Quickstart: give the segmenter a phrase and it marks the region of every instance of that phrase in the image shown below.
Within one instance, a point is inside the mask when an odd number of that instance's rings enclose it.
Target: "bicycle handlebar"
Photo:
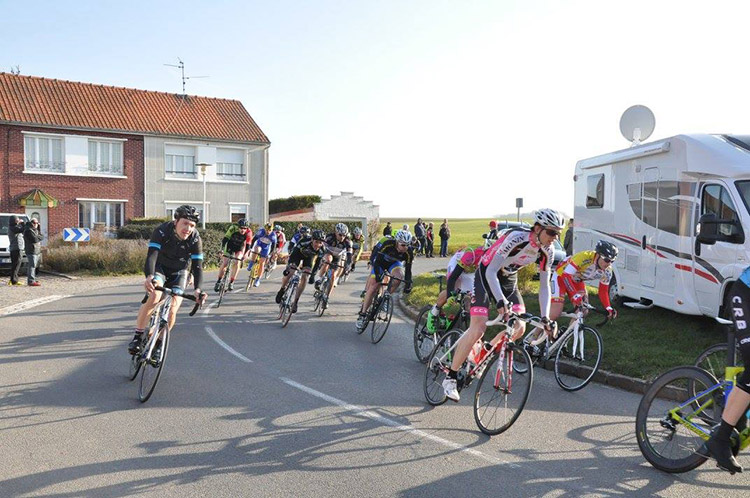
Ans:
[[[189,314],[189,316],[193,316],[202,305],[194,295],[189,294],[185,294],[181,291],[175,291],[170,288],[165,288],[161,286],[154,286],[155,291],[159,291],[169,295],[180,297],[190,300],[196,303],[195,305]],[[147,292],[141,302],[143,305],[148,299],[149,295]],[[202,296],[208,294],[204,293],[201,293]]]
[[[606,316],[602,322],[596,324],[596,327],[600,327],[606,325],[610,321],[609,314],[606,310],[598,308],[588,303],[584,302],[580,306],[568,311],[563,312],[560,316],[562,317],[574,319],[578,318],[578,313],[582,311],[582,308],[586,308],[588,310]]]
[[[486,323],[487,326],[491,326],[496,325],[502,323],[506,324],[510,328],[514,320],[520,320],[526,323],[528,323],[537,327],[544,328],[545,324],[541,320],[540,318],[535,316],[528,313],[517,314],[512,312],[508,313],[508,318],[507,322],[503,320],[503,315],[499,314],[495,319],[491,320]],[[552,321],[547,324],[553,323]]]

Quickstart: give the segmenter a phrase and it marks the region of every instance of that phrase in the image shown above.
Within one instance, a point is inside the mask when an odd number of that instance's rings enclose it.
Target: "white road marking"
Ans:
[[[233,355],[243,361],[247,363],[252,363],[252,360],[245,357],[245,356],[238,352],[228,345],[217,336],[210,327],[205,327],[206,331],[211,338],[226,350]]]
[[[37,306],[65,298],[70,297],[70,295],[51,295],[48,296],[28,301],[3,308],[0,308],[0,316],[4,316],[14,314]]]
[[[510,467],[518,468],[521,466],[485,454],[479,451],[431,434],[407,425],[405,425],[359,406],[353,405],[298,383],[288,378],[280,378],[284,383],[307,393],[362,416],[364,416],[382,424],[413,435],[423,439],[429,440],[458,451],[464,452],[496,465],[506,465]]]

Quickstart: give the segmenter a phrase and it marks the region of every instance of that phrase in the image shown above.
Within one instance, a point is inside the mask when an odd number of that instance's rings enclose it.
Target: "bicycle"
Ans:
[[[531,356],[533,366],[540,362],[545,363],[554,356],[554,372],[556,381],[561,388],[570,392],[579,390],[586,386],[591,381],[598,371],[603,353],[602,339],[600,334],[595,328],[584,325],[584,308],[601,314],[608,315],[606,311],[598,309],[588,303],[584,303],[578,308],[561,314],[560,318],[569,318],[574,321],[552,342],[543,330],[537,338],[532,337],[534,330],[530,331],[523,339],[523,344]],[[604,325],[610,320],[607,316],[598,326]],[[543,342],[544,346],[540,347]]]
[[[540,327],[545,327],[539,318],[527,313],[521,314],[510,313],[508,321],[504,323],[505,330],[501,331],[501,340],[488,350],[484,347],[479,348],[479,353],[472,352],[458,371],[457,386],[459,391],[469,386],[475,378],[479,378],[474,397],[473,407],[475,422],[482,432],[491,436],[500,434],[510,428],[520,415],[528,399],[533,382],[533,370],[528,352],[521,346],[510,340],[510,335],[516,320]],[[434,406],[442,405],[447,399],[441,384],[447,375],[451,365],[456,344],[464,332],[454,330],[447,333],[441,338],[431,353],[425,371],[423,388],[427,402]],[[486,322],[488,327],[502,322],[502,314],[490,322]],[[517,363],[526,364],[525,368],[520,369],[513,368]]]
[[[234,267],[238,264],[237,261],[243,261],[243,258],[237,258],[233,256],[222,256],[231,260],[229,265],[225,269],[224,274],[219,283],[219,292],[218,290],[219,297],[217,301],[216,308],[220,307],[224,295],[227,291],[229,278],[229,275],[233,273]]]
[[[245,288],[245,292],[248,292],[252,285],[254,281],[260,277],[259,262],[260,256],[257,256],[255,261],[251,261],[252,268],[250,268],[250,274]]]
[[[725,371],[727,365],[728,351],[728,343],[720,343],[711,346],[704,351],[698,356],[694,365],[707,371],[715,377],[720,378]],[[739,345],[736,345],[736,352],[735,357],[742,361],[738,355],[739,351]],[[735,366],[745,366],[741,363],[736,363]]]
[[[736,381],[736,377],[744,371],[744,367],[735,366],[735,349],[727,349],[727,365],[721,381],[705,370],[694,366],[685,366],[674,368],[657,378],[646,391],[638,407],[635,427],[638,444],[642,454],[655,468],[670,473],[681,473],[695,469],[707,460],[703,446],[710,436],[712,431],[721,421],[721,416],[728,396]],[[738,422],[732,437],[732,451],[736,455],[750,444],[750,411]],[[735,344],[735,332],[733,327],[729,327],[728,344]],[[732,321],[714,318],[723,325],[731,325]]]
[[[336,266],[329,262],[329,267],[323,276],[318,287],[315,291],[313,297],[315,303],[313,311],[318,313],[318,316],[322,316],[328,307],[328,302],[329,296],[333,282],[333,276],[336,269],[344,267],[340,264]]]
[[[379,343],[384,337],[390,324],[393,313],[393,302],[392,295],[389,289],[390,280],[394,280],[404,283],[404,279],[396,277],[386,270],[378,283],[379,287],[378,292],[366,313],[365,319],[361,329],[357,327],[357,333],[361,335],[372,321],[371,334],[371,342],[375,344]],[[387,276],[389,280],[386,284],[383,282]]]
[[[446,315],[443,310],[440,311],[437,322],[438,326],[436,332],[430,332],[427,328],[428,313],[432,310],[432,305],[425,305],[420,311],[415,323],[413,336],[414,350],[418,360],[422,363],[426,363],[434,347],[442,336],[453,329],[460,324],[465,328],[468,328],[470,321],[470,315],[466,308],[465,299],[471,295],[468,291],[459,291],[456,295],[449,298],[444,308],[449,306],[453,303],[459,303],[460,307],[457,313]],[[444,278],[440,275],[439,279]]]
[[[143,334],[138,353],[131,355],[129,367],[129,380],[134,380],[141,373],[138,395],[140,400],[143,404],[151,397],[161,374],[167,355],[170,331],[169,324],[169,313],[171,308],[173,296],[183,297],[196,303],[189,315],[193,316],[201,306],[195,296],[159,286],[155,286],[155,290],[163,292],[162,298],[151,315],[148,332]],[[149,296],[147,293],[141,303],[146,303]]]
[[[292,314],[291,310],[296,296],[297,289],[301,280],[300,272],[306,275],[310,275],[310,270],[299,270],[294,267],[294,274],[291,278],[283,295],[280,305],[280,309],[278,318],[282,323],[282,328],[286,327],[290,319]]]
[[[274,255],[274,257],[270,259],[267,263],[264,268],[263,277],[266,280],[270,279],[270,277],[272,273],[276,268],[277,267],[277,263],[278,255]]]

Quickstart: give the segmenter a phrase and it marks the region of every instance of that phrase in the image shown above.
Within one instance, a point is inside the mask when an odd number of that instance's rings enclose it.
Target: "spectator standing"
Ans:
[[[23,233],[25,228],[23,219],[15,215],[9,216],[9,238],[10,242],[9,249],[11,260],[11,268],[9,285],[19,286],[23,284],[19,280],[19,273],[22,260],[21,254],[24,249],[24,240]]]
[[[392,234],[392,228],[391,223],[389,220],[386,224],[386,225],[383,230],[383,236],[391,236]]]
[[[36,271],[38,266],[41,253],[41,242],[43,239],[40,229],[38,219],[32,218],[26,225],[23,235],[25,247],[25,253],[27,257],[27,284],[30,286],[41,286],[40,282],[36,278]]]
[[[431,221],[428,225],[425,236],[426,242],[425,253],[426,257],[430,258],[434,258],[434,225]]]
[[[425,235],[425,226],[420,217],[417,221],[414,230],[414,234],[418,241],[420,245],[419,250],[419,254],[424,254],[425,242],[426,244]]]
[[[571,256],[573,252],[573,236],[574,232],[573,230],[574,222],[574,218],[570,218],[568,228],[565,234],[564,239],[563,246],[565,250],[567,256]]]
[[[447,247],[448,241],[451,235],[450,233],[450,229],[448,225],[447,219],[444,220],[440,227],[439,234],[440,239],[441,243],[440,250],[440,257],[447,257]]]

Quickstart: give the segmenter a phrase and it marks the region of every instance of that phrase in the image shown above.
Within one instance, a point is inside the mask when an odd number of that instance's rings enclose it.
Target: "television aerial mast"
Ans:
[[[183,61],[178,57],[179,65],[169,64],[163,64],[166,66],[175,67],[181,69],[182,89],[182,94],[186,96],[186,80],[190,79],[203,78],[207,78],[210,76],[185,76],[185,66]]]

